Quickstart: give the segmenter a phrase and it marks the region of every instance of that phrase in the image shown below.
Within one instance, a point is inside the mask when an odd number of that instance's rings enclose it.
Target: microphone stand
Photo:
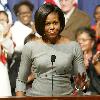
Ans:
[[[51,55],[51,59],[52,65],[52,97],[53,95],[53,62],[55,62],[56,56],[55,55]]]

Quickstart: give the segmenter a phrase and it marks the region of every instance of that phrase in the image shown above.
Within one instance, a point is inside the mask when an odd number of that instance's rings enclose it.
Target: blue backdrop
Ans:
[[[93,15],[94,9],[96,5],[100,4],[100,0],[78,0],[78,4],[80,9],[88,13],[91,18],[91,24],[93,25],[95,23]]]

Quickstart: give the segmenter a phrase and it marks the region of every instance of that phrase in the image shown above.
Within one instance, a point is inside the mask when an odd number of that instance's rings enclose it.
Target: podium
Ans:
[[[29,96],[25,97],[18,97],[14,96],[10,97],[0,97],[0,100],[100,100],[100,96],[98,95],[94,96],[68,96],[64,97],[66,96],[62,97],[27,97]]]

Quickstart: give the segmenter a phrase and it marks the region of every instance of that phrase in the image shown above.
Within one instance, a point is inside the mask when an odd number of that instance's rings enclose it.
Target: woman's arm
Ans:
[[[75,75],[74,78],[74,82],[75,86],[80,88],[81,90],[82,91],[87,88],[88,88],[89,84],[89,79],[87,75],[84,63],[82,50],[81,49],[79,45],[78,44],[75,46],[74,55],[74,62],[73,60],[74,64],[73,62],[74,67],[74,71]]]
[[[29,74],[30,76],[32,62],[31,57],[31,51],[30,47],[25,45],[22,51],[21,60],[19,69],[18,76],[16,80],[16,90],[15,88],[16,92],[16,96],[24,96],[24,94],[26,91],[26,86],[28,78]]]
[[[78,43],[76,44],[75,45],[74,50],[73,54],[74,53],[73,66],[74,70],[74,74],[78,75],[76,74],[80,73],[82,75],[83,72],[87,73],[86,72],[85,65],[84,64],[83,53]]]
[[[94,67],[97,74],[100,75],[100,51],[97,51],[97,52],[93,57],[92,63],[94,64]]]

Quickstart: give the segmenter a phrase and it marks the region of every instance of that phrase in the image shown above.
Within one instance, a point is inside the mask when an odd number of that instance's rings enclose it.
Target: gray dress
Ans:
[[[45,44],[34,41],[27,43],[24,47],[22,53],[21,61],[19,70],[18,77],[16,81],[16,91],[21,91],[26,92],[26,82],[32,66],[34,67],[35,74],[36,78],[33,82],[32,87],[26,94],[26,95],[35,96],[62,96],[71,95],[73,90],[70,79],[71,75],[74,74],[85,72],[85,68],[83,63],[83,59],[82,52],[79,45],[76,42],[72,41],[68,43],[60,44]],[[52,67],[51,59],[51,55],[55,55],[56,57],[55,61]]]

